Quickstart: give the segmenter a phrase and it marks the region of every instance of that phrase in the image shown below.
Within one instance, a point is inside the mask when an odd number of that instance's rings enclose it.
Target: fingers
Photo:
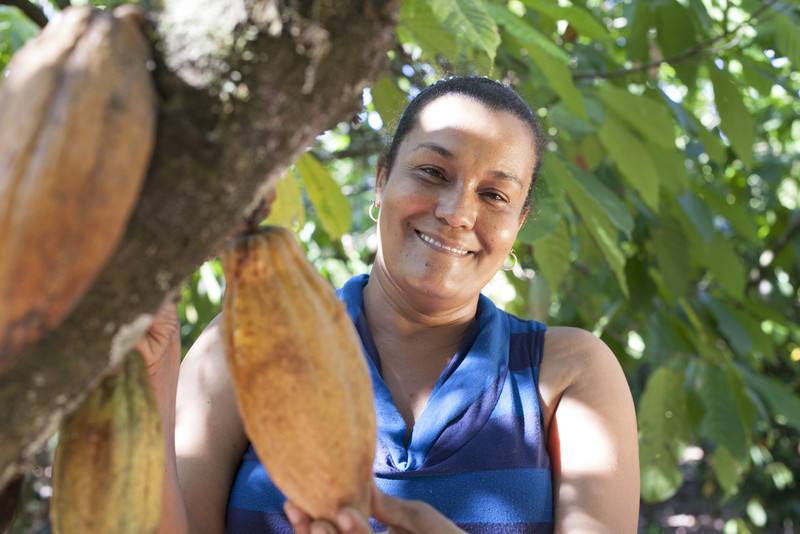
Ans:
[[[320,520],[313,521],[311,517],[290,501],[284,502],[284,511],[295,533],[296,534],[339,534],[335,527],[330,523],[326,521]]]

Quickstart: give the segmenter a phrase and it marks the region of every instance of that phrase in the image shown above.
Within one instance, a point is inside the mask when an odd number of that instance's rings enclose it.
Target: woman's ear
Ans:
[[[386,182],[388,178],[388,172],[385,166],[381,164],[380,160],[377,169],[376,177],[375,190],[376,194],[375,199],[375,203],[379,208],[381,203],[382,197],[382,193]]]

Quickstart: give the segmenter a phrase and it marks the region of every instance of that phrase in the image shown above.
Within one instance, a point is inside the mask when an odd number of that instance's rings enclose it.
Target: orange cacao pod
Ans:
[[[313,517],[332,520],[342,505],[353,506],[368,516],[372,470],[376,441],[376,427],[371,380],[358,335],[345,307],[326,280],[312,267],[292,233],[282,228],[266,227],[252,233],[243,233],[232,240],[222,256],[226,282],[222,321],[227,358],[245,430],[273,482],[286,496]]]
[[[154,145],[157,108],[154,86],[148,66],[151,50],[141,30],[142,16],[130,5],[109,13],[87,7],[70,7],[16,52],[8,66],[8,76],[0,85],[0,258],[0,368],[1,372],[14,353],[65,317],[88,289],[117,246],[138,197]]]

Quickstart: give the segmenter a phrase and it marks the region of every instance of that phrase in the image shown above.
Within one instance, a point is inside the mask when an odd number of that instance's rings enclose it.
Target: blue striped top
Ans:
[[[353,277],[339,292],[358,330],[370,367],[374,390],[378,432],[374,470],[377,486],[386,493],[408,499],[419,499],[429,503],[465,530],[472,533],[543,534],[553,532],[553,508],[550,459],[547,452],[537,388],[538,370],[542,355],[545,325],[534,321],[525,321],[500,310],[485,296],[480,297],[476,319],[461,345],[435,385],[425,409],[415,423],[407,444],[405,422],[393,402],[389,391],[381,376],[380,360],[363,312],[362,290],[368,279],[367,274]],[[227,511],[227,534],[268,533],[292,533],[291,527],[282,512],[283,496],[271,483],[251,445],[244,456],[232,488]],[[374,531],[382,531],[386,528],[373,520]]]

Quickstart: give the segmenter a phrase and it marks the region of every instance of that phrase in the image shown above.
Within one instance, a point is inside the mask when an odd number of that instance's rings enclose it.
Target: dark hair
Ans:
[[[418,117],[423,108],[441,96],[452,94],[459,94],[477,101],[492,110],[508,112],[520,119],[529,127],[534,139],[535,163],[526,200],[525,207],[529,207],[532,188],[538,176],[543,157],[545,140],[540,130],[538,121],[527,103],[512,89],[504,84],[486,77],[472,76],[457,76],[440,80],[424,89],[409,103],[398,122],[395,133],[381,157],[379,165],[385,168],[388,174],[392,170],[400,145],[407,135],[417,124]]]

